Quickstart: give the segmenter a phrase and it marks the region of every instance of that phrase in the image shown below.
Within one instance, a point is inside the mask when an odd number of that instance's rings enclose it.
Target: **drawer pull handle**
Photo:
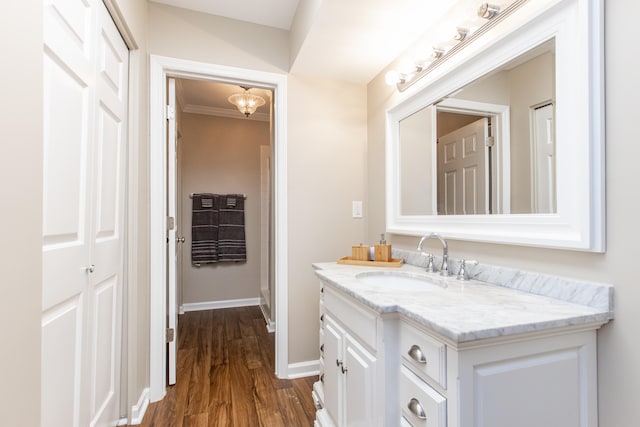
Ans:
[[[323,356],[324,352],[324,345],[323,343],[320,347],[320,352]]]
[[[416,398],[412,398],[408,404],[408,408],[418,419],[422,420],[426,420],[427,418],[424,409],[420,403]]]
[[[421,349],[418,345],[412,345],[412,346],[408,352],[408,354],[411,358],[417,362],[422,364],[426,364],[427,360],[424,354]]]
[[[320,322],[323,322],[324,320],[324,315],[323,313],[320,317]]]

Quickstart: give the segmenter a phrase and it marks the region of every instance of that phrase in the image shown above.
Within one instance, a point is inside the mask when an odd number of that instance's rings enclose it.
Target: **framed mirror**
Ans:
[[[402,94],[400,102],[387,111],[386,159],[387,163],[387,232],[414,235],[437,231],[449,238],[456,239],[597,251],[604,251],[604,109],[602,61],[602,0],[558,0],[526,3],[518,10],[453,56]]]

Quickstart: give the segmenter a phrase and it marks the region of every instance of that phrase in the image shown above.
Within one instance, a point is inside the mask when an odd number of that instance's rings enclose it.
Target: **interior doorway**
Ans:
[[[151,275],[150,310],[151,317],[150,334],[151,341],[150,358],[150,401],[161,400],[165,393],[167,360],[165,348],[166,335],[165,324],[167,313],[167,298],[165,290],[167,263],[166,249],[168,222],[165,208],[167,196],[166,104],[167,94],[166,83],[168,77],[225,83],[234,85],[264,88],[273,92],[273,173],[273,264],[275,315],[276,330],[275,334],[276,376],[283,378],[288,376],[287,333],[287,276],[286,261],[287,257],[286,208],[286,139],[285,135],[286,99],[286,79],[285,75],[208,64],[163,57],[151,56],[150,67],[150,111],[150,185],[151,201],[150,236],[151,254],[150,265]]]
[[[174,219],[167,244],[168,270],[168,327],[174,338],[168,344],[168,384],[173,385],[176,381],[177,342],[185,331],[180,323],[178,313],[235,307],[260,306],[268,332],[275,332],[275,305],[270,295],[275,295],[273,282],[272,225],[272,188],[271,165],[273,146],[273,92],[269,89],[254,87],[250,88],[221,82],[168,77],[168,105],[171,111],[168,121],[168,217]],[[243,112],[229,101],[237,95],[249,94],[264,103],[252,111]],[[229,200],[233,206],[201,207],[202,201],[213,195],[218,203]],[[235,235],[233,242],[229,239],[229,233]],[[235,224],[227,224],[231,218]]]

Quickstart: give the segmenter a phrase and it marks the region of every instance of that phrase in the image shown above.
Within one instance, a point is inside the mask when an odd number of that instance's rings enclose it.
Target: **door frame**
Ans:
[[[492,210],[504,214],[509,214],[511,209],[510,197],[511,193],[510,140],[510,109],[509,105],[487,103],[454,98],[447,98],[436,104],[432,118],[433,122],[437,123],[437,112],[442,111],[472,115],[477,115],[482,117],[491,116],[493,119],[491,136],[495,138],[495,150],[492,154],[491,163],[491,171],[486,172],[493,174],[492,185]],[[438,179],[436,175],[437,168],[434,168],[434,180]]]
[[[275,132],[274,151],[275,255],[276,326],[275,349],[275,375],[280,378],[288,378],[288,326],[287,215],[286,111],[287,91],[287,76],[282,74],[259,71],[154,55],[150,55],[150,145],[149,150],[150,230],[150,401],[162,400],[166,392],[166,361],[165,338],[166,304],[166,224],[165,207],[167,194],[166,177],[166,127],[165,123],[166,83],[167,77],[195,79],[264,87],[274,90]]]

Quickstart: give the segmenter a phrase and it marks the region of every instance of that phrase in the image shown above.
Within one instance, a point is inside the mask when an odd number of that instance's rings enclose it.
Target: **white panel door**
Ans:
[[[91,317],[89,321],[91,340],[91,426],[112,425],[119,417],[120,352],[121,346],[121,305],[123,280],[124,212],[127,141],[128,88],[128,50],[112,20],[102,2],[98,1],[96,5],[98,18],[98,29],[96,51],[96,106],[93,174],[95,181],[93,199],[92,263],[96,269],[90,277],[90,292],[93,298]]]
[[[324,321],[325,325],[324,346],[325,372],[323,390],[324,388],[324,407],[335,425],[342,425],[342,408],[344,404],[342,376],[341,367],[341,363],[343,359],[343,351],[342,353],[344,330],[336,324],[332,317],[325,313]]]
[[[345,411],[346,425],[356,427],[367,427],[375,425],[375,418],[372,416],[378,412],[375,406],[375,393],[376,389],[375,378],[375,365],[376,359],[347,333],[344,340],[345,350],[344,358],[345,372],[344,376],[345,380]]]
[[[44,57],[43,142],[44,146],[42,352],[41,426],[115,425],[119,416],[119,374],[121,327],[121,304],[124,201],[124,162],[126,151],[126,136],[128,52],[103,4],[98,1],[53,1],[44,1]]]
[[[485,117],[439,138],[437,151],[438,183],[438,214],[442,215],[461,214],[487,214],[491,205],[489,199],[487,166],[488,158],[486,154],[485,141],[488,134],[488,121]]]
[[[554,111],[553,104],[549,104],[533,110],[533,163],[532,170],[534,175],[532,180],[533,186],[532,192],[533,198],[533,213],[556,213],[555,144],[553,119]]]

